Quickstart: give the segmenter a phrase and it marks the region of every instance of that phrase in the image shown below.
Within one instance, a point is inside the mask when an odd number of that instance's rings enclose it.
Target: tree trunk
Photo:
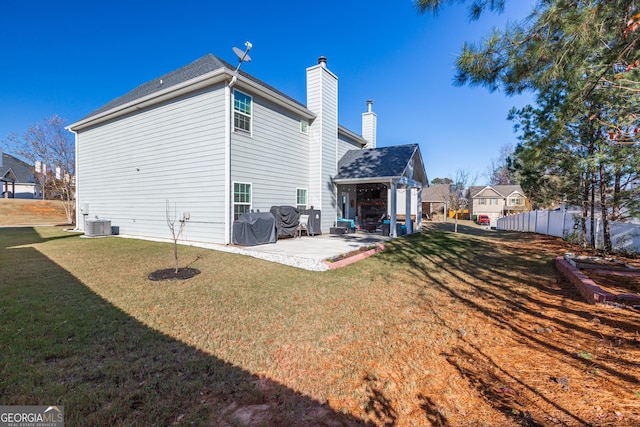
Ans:
[[[607,183],[605,167],[604,163],[601,158],[599,162],[599,173],[600,183],[599,187],[600,195],[600,204],[602,221],[603,231],[603,239],[604,249],[606,253],[612,253],[612,246],[609,223],[608,219],[607,198],[606,192],[607,188]]]
[[[596,233],[595,202],[595,198],[596,176],[593,170],[590,173],[590,204],[589,208],[590,212],[590,226],[591,230],[590,237],[590,244],[591,248],[596,248]]]
[[[588,243],[587,230],[588,207],[589,191],[589,185],[590,181],[588,176],[588,172],[585,172],[583,183],[582,211],[581,221],[582,243],[583,248],[586,248]]]
[[[620,217],[620,208],[621,186],[622,172],[617,168],[614,175],[614,181],[612,203],[612,210],[611,221],[619,221]]]

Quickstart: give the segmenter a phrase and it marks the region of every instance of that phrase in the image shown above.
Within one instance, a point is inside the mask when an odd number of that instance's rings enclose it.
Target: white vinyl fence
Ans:
[[[498,219],[496,227],[499,230],[530,232],[555,236],[564,238],[579,237],[581,232],[579,224],[580,213],[575,211],[553,210],[537,210],[511,215]],[[614,251],[640,252],[640,225],[616,222],[609,222],[611,238]],[[595,218],[596,245],[599,249],[603,246],[603,232],[600,218]],[[591,221],[587,220],[587,232],[590,236]]]

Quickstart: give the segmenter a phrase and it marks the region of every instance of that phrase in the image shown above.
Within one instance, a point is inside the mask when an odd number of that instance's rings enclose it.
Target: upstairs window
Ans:
[[[251,133],[252,101],[252,97],[236,90],[234,90],[234,130],[240,132]]]
[[[301,120],[300,123],[300,132],[302,132],[304,134],[308,134],[308,122],[304,120]]]

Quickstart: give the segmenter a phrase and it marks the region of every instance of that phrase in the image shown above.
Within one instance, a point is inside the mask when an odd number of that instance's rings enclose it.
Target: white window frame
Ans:
[[[252,135],[253,117],[253,97],[241,91],[234,89],[233,94],[233,128],[234,132],[250,135]],[[247,98],[248,98],[248,113],[245,111],[237,107],[236,102],[236,94],[239,94]],[[243,128],[238,126],[236,117],[240,117],[249,124],[248,129]]]
[[[309,123],[305,120],[300,120],[300,132],[306,135],[308,135],[308,131]]]
[[[478,204],[481,205],[486,205],[486,199],[484,198],[479,198],[478,200]]]
[[[239,216],[243,213],[251,211],[253,197],[252,192],[253,190],[252,183],[235,181],[233,183],[233,215],[234,221],[237,220]],[[249,187],[248,195],[249,201],[237,201],[236,196],[240,193],[236,191],[236,185],[248,185]],[[237,214],[236,207],[239,206],[246,206],[241,213]]]
[[[308,192],[307,188],[296,188],[296,205],[297,209],[307,209],[308,205]],[[300,201],[299,197],[300,193],[300,191],[304,191],[305,200],[304,202],[304,206],[305,207],[301,208],[303,205]]]

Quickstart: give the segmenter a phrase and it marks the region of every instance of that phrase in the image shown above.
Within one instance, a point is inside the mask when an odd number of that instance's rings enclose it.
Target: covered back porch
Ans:
[[[334,180],[336,188],[338,204],[337,209],[337,224],[341,220],[348,220],[359,230],[370,232],[378,231],[387,236],[395,237],[399,235],[408,234],[421,230],[422,204],[422,189],[428,183],[418,145],[400,146],[348,151],[339,163],[339,171]]]

